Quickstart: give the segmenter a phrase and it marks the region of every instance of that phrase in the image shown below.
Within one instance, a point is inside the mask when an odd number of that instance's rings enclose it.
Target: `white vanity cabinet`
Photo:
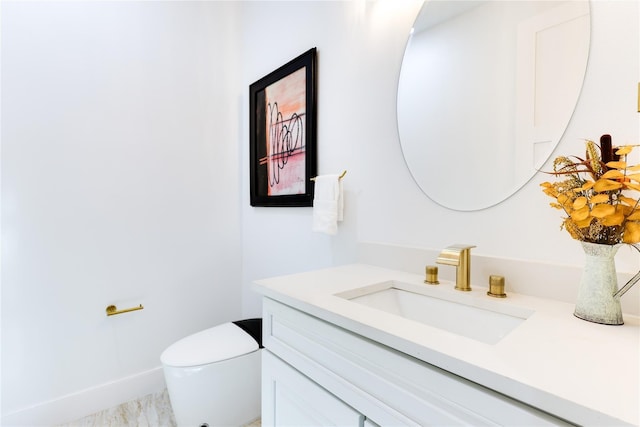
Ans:
[[[522,426],[569,425],[562,420],[467,380],[345,329],[269,298],[263,299],[263,342],[266,349],[263,353],[262,426],[388,426],[471,425],[475,426],[496,425]]]

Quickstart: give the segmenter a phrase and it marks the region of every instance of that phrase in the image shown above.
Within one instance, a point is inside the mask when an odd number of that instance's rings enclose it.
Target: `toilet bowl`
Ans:
[[[161,355],[161,360],[168,391],[175,418],[179,427],[218,426],[242,426],[260,418],[261,344],[261,319],[249,319],[241,321],[225,323],[186,337],[169,346]]]

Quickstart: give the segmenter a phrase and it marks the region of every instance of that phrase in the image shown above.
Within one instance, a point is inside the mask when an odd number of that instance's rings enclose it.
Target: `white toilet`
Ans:
[[[161,358],[169,396],[176,420],[179,427],[222,426],[242,426],[260,418],[261,354],[261,319],[248,319],[242,321],[225,323],[183,338],[170,346],[162,353]]]

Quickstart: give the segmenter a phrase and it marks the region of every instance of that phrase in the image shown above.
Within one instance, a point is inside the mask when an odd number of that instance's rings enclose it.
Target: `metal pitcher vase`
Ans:
[[[619,290],[615,265],[615,255],[622,244],[610,245],[581,242],[585,254],[585,264],[580,283],[574,314],[578,318],[592,322],[609,325],[620,325],[624,324],[620,302],[620,297],[640,279],[640,271]],[[629,245],[640,251],[636,245]]]

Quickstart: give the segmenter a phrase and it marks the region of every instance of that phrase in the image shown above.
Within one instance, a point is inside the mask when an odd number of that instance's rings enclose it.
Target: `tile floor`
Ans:
[[[57,427],[176,427],[176,422],[170,404],[169,396],[166,389],[160,392],[146,396],[140,399],[124,403],[120,405],[69,423],[60,425]],[[261,421],[257,420],[244,427],[261,427]]]

